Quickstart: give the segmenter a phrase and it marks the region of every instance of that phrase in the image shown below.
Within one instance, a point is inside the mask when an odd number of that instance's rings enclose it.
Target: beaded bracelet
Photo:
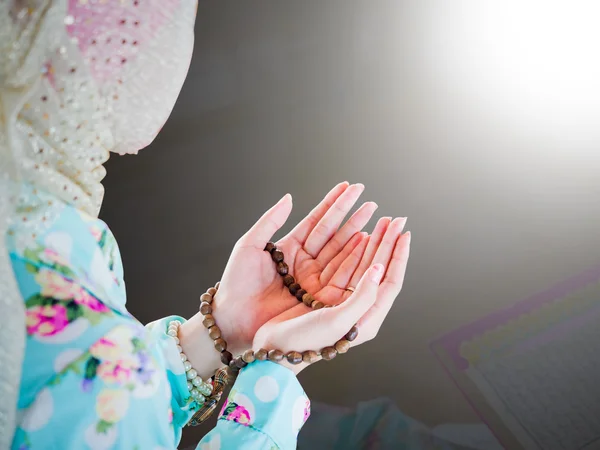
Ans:
[[[228,383],[228,374],[227,369],[223,368],[218,369],[211,380],[203,381],[191,364],[183,351],[178,337],[178,333],[180,325],[179,321],[174,320],[169,323],[167,334],[176,341],[177,349],[180,353],[181,362],[183,362],[187,380],[187,387],[192,397],[200,406],[188,422],[187,426],[196,426],[202,423],[213,414],[217,407],[223,393]]]
[[[286,356],[281,350],[274,349],[270,350],[260,349],[255,352],[251,349],[247,350],[241,355],[234,359],[232,354],[227,349],[227,343],[223,337],[220,329],[217,325],[212,314],[212,304],[214,297],[218,290],[220,283],[216,283],[215,287],[209,289],[200,297],[201,303],[199,309],[204,318],[203,325],[208,329],[209,335],[213,340],[215,349],[221,353],[221,362],[228,366],[232,373],[229,379],[233,379],[238,371],[257,360],[261,361],[268,360],[275,362],[281,362],[285,357],[290,364],[296,365],[302,362],[311,364],[317,361],[320,356],[325,360],[332,360],[339,354],[345,353],[350,349],[350,344],[358,335],[358,329],[355,324],[346,335],[332,346],[323,348],[320,352],[310,350],[302,353],[295,351],[289,351]],[[293,276],[289,274],[289,267],[284,261],[284,254],[270,241],[265,247],[265,251],[269,252],[276,265],[278,274],[283,277],[283,282],[288,289],[297,299],[313,309],[317,310],[327,306],[317,300],[297,283]]]
[[[167,334],[175,340],[186,375],[187,383],[187,387],[192,397],[199,405],[203,405],[208,397],[212,394],[213,386],[208,382],[203,381],[191,364],[179,343],[178,332],[179,332],[180,322],[176,320],[169,322]]]

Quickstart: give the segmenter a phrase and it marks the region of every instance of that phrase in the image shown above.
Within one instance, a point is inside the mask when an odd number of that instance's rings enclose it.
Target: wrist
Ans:
[[[192,366],[198,373],[202,379],[206,379],[214,375],[217,369],[223,366],[220,360],[220,354],[215,350],[213,342],[202,323],[203,319],[202,314],[198,313],[191,318],[179,327],[179,335],[180,345]]]
[[[213,309],[212,314],[215,320],[216,324],[220,329],[223,337],[227,343],[227,350],[235,357],[240,355],[247,350],[252,348],[252,337],[244,336],[243,331],[244,327],[242,323],[235,323],[229,318],[236,317],[235,311],[230,311],[229,306],[234,304],[225,300],[221,290],[215,293],[212,305]],[[237,316],[240,316],[238,312]]]

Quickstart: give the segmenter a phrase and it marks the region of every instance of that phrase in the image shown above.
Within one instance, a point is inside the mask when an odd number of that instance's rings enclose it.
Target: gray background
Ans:
[[[598,262],[598,145],[598,68],[584,46],[598,41],[584,11],[573,7],[571,18],[555,7],[536,8],[504,2],[450,2],[389,0],[265,1],[199,1],[195,52],[188,78],[173,115],[155,142],[139,156],[113,157],[108,164],[107,190],[102,217],[112,227],[123,252],[130,309],[143,323],[171,313],[190,316],[197,311],[198,294],[218,280],[234,242],[268,208],[288,191],[294,195],[294,210],[287,231],[336,183],[345,180],[366,184],[364,199],[379,203],[378,215],[408,216],[408,227],[413,233],[412,253],[405,287],[377,339],[332,362],[315,365],[301,374],[301,380],[312,400],[347,405],[378,396],[391,397],[403,411],[428,424],[475,421],[475,415],[431,355],[427,345],[435,337],[543,289]],[[565,27],[577,19],[573,41],[565,41]],[[184,444],[196,441],[205,429],[185,433]]]

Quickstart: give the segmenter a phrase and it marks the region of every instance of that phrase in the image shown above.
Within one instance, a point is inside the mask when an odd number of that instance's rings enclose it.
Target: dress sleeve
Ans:
[[[260,361],[250,365],[241,371],[221,411],[217,425],[199,444],[198,450],[230,450],[243,448],[248,450],[279,449],[283,450],[296,449],[298,433],[310,415],[310,402],[293,373],[280,365],[267,361]]]
[[[241,371],[232,389],[221,410],[216,427],[197,445],[200,450],[233,450],[242,449],[247,450],[296,449],[298,433],[310,415],[310,402],[294,374],[289,370],[275,363],[264,361],[251,364]],[[187,424],[197,407],[190,397],[186,379],[175,341],[166,334],[169,322],[173,320],[184,321],[179,317],[172,316],[152,323],[147,326],[165,357],[168,378],[172,393],[171,406],[173,413],[173,424],[179,441],[180,429]]]

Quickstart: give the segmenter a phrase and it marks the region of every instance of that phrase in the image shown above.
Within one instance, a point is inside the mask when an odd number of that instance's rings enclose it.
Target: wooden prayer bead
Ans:
[[[305,351],[302,356],[303,360],[303,362],[311,364],[317,361],[318,361],[318,356],[317,352],[313,351]]]
[[[219,327],[215,325],[213,325],[213,326],[209,328],[209,336],[214,340],[221,338],[221,331]]]
[[[299,354],[301,353],[294,351],[292,351],[287,354],[287,359],[290,364],[296,365],[301,363],[303,359],[302,354]]]
[[[313,296],[309,293],[306,293],[302,296],[302,300],[305,305],[309,307],[311,307],[312,304],[315,300]]]
[[[207,329],[215,325],[215,323],[216,323],[212,314],[209,314],[205,315],[202,323]]]
[[[236,359],[232,359],[228,365],[230,369],[233,373],[237,373],[239,370],[239,369],[236,364]]]
[[[201,302],[205,302],[210,304],[211,303],[213,302],[213,296],[207,293],[203,293],[200,298]]]
[[[335,348],[331,347],[326,347],[321,350],[321,355],[323,359],[328,361],[333,359],[337,356],[337,352]]]
[[[307,291],[303,289],[299,289],[296,293],[295,295],[298,300],[301,301],[302,301],[303,295],[307,293]]]
[[[236,357],[235,364],[239,369],[241,369],[247,366],[248,364],[243,360],[241,356],[237,358]]]
[[[288,287],[294,283],[295,283],[295,280],[293,276],[288,274],[284,276],[283,281],[285,286]]]
[[[289,268],[288,266],[284,261],[277,263],[277,271],[279,275],[284,276],[288,274],[289,270]]]
[[[289,286],[289,290],[291,294],[295,296],[296,292],[300,289],[301,289],[301,286],[297,283],[293,283]]]
[[[213,313],[212,312],[212,308],[210,304],[206,302],[202,302],[200,306],[200,310],[201,314],[205,315]]]
[[[252,349],[249,350],[245,351],[242,357],[245,362],[249,364],[255,361],[255,355]]]
[[[266,245],[264,250],[270,253],[274,250],[276,249],[276,247],[274,243],[270,242],[269,241]]]
[[[207,292],[210,296],[215,297],[213,296],[217,293],[217,289],[215,288],[209,288]]]
[[[233,357],[233,355],[228,351],[223,351],[221,354],[221,362],[226,365],[228,366],[231,361],[232,361]]]
[[[280,362],[283,358],[284,357],[283,353],[279,350],[270,350],[268,353],[268,359],[273,362]]]
[[[255,356],[256,360],[262,361],[266,361],[268,358],[268,351],[264,349],[261,348],[261,349],[256,352],[255,351]]]
[[[347,352],[350,348],[350,343],[347,339],[342,339],[335,344],[335,348],[336,350],[339,354],[343,354]]]
[[[311,305],[314,310],[322,309],[324,306],[325,305],[321,302],[317,300],[315,300]]]
[[[353,326],[350,331],[349,331],[345,337],[345,339],[351,342],[355,340],[358,335],[358,328],[355,326]]]
[[[274,250],[271,254],[273,261],[277,263],[281,262],[284,260],[284,256],[282,252],[279,250]]]
[[[215,349],[220,352],[224,352],[227,348],[227,344],[225,340],[223,338],[219,338],[214,341],[214,343]]]

